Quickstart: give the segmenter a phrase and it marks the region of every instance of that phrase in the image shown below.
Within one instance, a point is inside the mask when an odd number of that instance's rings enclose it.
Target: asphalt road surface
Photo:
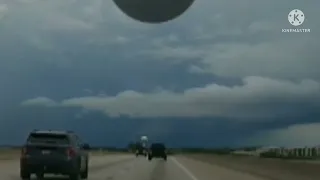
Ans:
[[[274,178],[266,176],[260,174],[256,174],[246,170],[241,170],[230,167],[215,164],[210,157],[203,159],[196,157],[189,158],[181,156],[170,156],[167,161],[160,159],[156,159],[149,161],[144,157],[139,157],[137,158],[133,155],[106,155],[104,156],[99,156],[91,157],[89,176],[88,180],[275,180]],[[18,160],[4,160],[0,162],[0,180],[19,180],[19,164]],[[51,180],[67,179],[66,177],[46,176],[46,179]],[[311,180],[310,178],[298,179],[301,180]],[[225,159],[226,161],[230,161],[230,159]],[[292,174],[296,173],[300,172],[292,172]],[[315,177],[314,179],[320,179]],[[282,180],[288,180],[287,178]],[[297,179],[289,179],[293,180]]]

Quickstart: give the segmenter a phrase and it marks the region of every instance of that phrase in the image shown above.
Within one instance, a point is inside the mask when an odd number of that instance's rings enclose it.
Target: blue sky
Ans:
[[[270,1],[253,0],[237,1],[208,0],[196,1],[187,12],[175,20],[162,24],[146,24],[138,22],[128,17],[119,10],[112,1],[98,0],[0,0],[0,101],[0,143],[22,143],[28,131],[34,128],[65,128],[77,130],[87,141],[94,144],[123,145],[141,135],[148,135],[151,140],[164,141],[173,146],[232,146],[248,144],[294,146],[315,145],[319,143],[320,133],[320,86],[319,33],[318,8],[320,4],[317,0],[309,0],[301,2],[296,0]],[[306,19],[301,28],[311,28],[311,33],[282,33],[280,29],[292,27],[287,19],[288,12],[298,7],[305,13]]]

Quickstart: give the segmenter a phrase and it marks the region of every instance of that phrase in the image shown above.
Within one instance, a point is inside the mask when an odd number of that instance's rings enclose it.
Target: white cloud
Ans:
[[[58,48],[60,47],[60,42],[58,38],[57,40],[55,34],[63,35],[67,35],[71,37],[75,34],[83,33],[81,41],[86,42],[88,41],[107,42],[106,44],[124,42],[124,38],[115,40],[114,37],[121,36],[119,30],[126,30],[126,33],[133,29],[142,29],[146,27],[143,23],[142,25],[130,19],[120,12],[112,1],[95,0],[87,1],[77,1],[69,0],[63,1],[59,0],[55,1],[29,0],[21,0],[17,1],[5,0],[5,2],[9,3],[10,9],[5,27],[6,31],[2,31],[2,36],[5,32],[14,39],[20,38],[27,42],[32,46],[43,49],[43,45]],[[0,18],[2,15],[7,6],[0,6]]]
[[[126,37],[122,36],[118,36],[115,38],[115,42],[119,44],[125,44],[131,41],[130,40],[130,39]]]
[[[245,120],[251,120],[256,121],[260,118],[266,118],[283,117],[292,118],[304,112],[314,112],[318,110],[320,103],[320,83],[312,80],[304,80],[300,82],[294,82],[271,79],[259,77],[248,77],[243,80],[244,85],[240,86],[229,87],[216,84],[210,84],[204,87],[187,89],[182,93],[176,93],[164,90],[160,90],[150,93],[141,93],[133,91],[125,91],[114,96],[109,96],[101,97],[97,96],[81,97],[67,99],[61,102],[61,106],[72,107],[82,107],[86,109],[102,111],[110,116],[118,116],[123,114],[135,117],[196,117],[207,116],[230,117]]]
[[[37,0],[33,1],[21,1],[22,3],[15,2],[11,4],[12,10],[10,14],[12,23],[15,27],[20,25],[18,21],[27,21],[30,25],[34,31],[42,31],[44,30],[48,33],[52,33],[49,31],[63,31],[67,32],[71,30],[73,31],[78,30],[91,30],[96,27],[95,21],[92,21],[92,19],[86,19],[84,13],[77,16],[78,10],[84,8],[81,6],[77,7],[70,1],[46,1]]]
[[[320,45],[320,43],[314,34],[299,34],[293,37],[283,33],[283,37],[277,38],[273,37],[268,40],[253,43],[249,40],[243,41],[229,40],[198,46],[185,45],[172,47],[163,43],[159,46],[155,46],[153,50],[143,50],[141,54],[152,56],[154,58],[164,60],[180,59],[180,61],[193,59],[197,59],[199,65],[197,71],[193,71],[195,67],[189,72],[196,73],[208,73],[224,77],[241,78],[249,76],[256,76],[276,78],[315,79],[320,79],[320,71],[316,68],[320,66],[320,56],[317,49]],[[257,24],[249,27],[252,31],[256,31],[259,29],[267,29],[267,27]],[[207,37],[210,38],[216,39],[219,37]],[[243,36],[237,36],[234,38],[240,38]]]
[[[204,72],[206,71],[201,68],[195,65],[192,65],[190,66],[188,71],[191,73],[206,73]]]
[[[240,77],[253,76],[262,76],[280,78],[311,78],[320,79],[320,74],[317,68],[320,64],[319,56],[316,49],[320,44],[316,40],[319,36],[316,32],[320,27],[318,22],[313,20],[317,13],[319,1],[313,0],[303,3],[296,1],[290,1],[291,7],[282,1],[271,0],[267,2],[261,1],[247,0],[239,3],[224,1],[214,1],[208,0],[196,1],[187,12],[176,20],[160,25],[151,25],[138,22],[133,20],[120,11],[112,1],[95,0],[87,1],[80,1],[68,0],[64,1],[20,0],[15,1],[5,0],[5,2],[10,3],[11,21],[9,31],[17,33],[32,44],[40,48],[51,49],[60,44],[54,39],[50,39],[51,31],[57,31],[63,34],[69,32],[70,36],[77,30],[83,32],[91,32],[81,37],[86,42],[107,45],[111,43],[125,44],[129,38],[138,50],[138,54],[152,56],[148,59],[164,59],[168,60],[175,59],[199,59],[203,66],[202,72],[211,73],[222,76]],[[291,27],[286,18],[289,11],[296,7],[302,9],[308,18],[305,22],[305,28],[312,27],[315,33],[303,34],[280,33],[281,29]],[[137,34],[142,34],[146,39],[136,38]],[[131,54],[127,51],[126,56],[137,58]],[[171,46],[172,43],[180,43],[180,45]],[[143,43],[150,44],[143,48]],[[202,42],[207,45],[199,46]],[[257,41],[254,45],[251,41]],[[123,46],[125,51],[128,47]]]
[[[174,60],[181,59],[198,59],[204,56],[205,55],[205,51],[203,50],[194,49],[194,47],[158,47],[158,49],[150,50],[144,50],[140,51],[139,55],[149,55],[157,59],[170,59],[168,60],[176,59]]]
[[[83,91],[88,94],[93,94],[93,91],[90,89],[84,89]]]
[[[95,27],[93,23],[87,22],[83,20],[70,17],[66,15],[60,14],[51,14],[49,15],[48,15],[44,22],[42,26],[43,30],[47,30],[54,31],[52,30],[59,31],[66,31],[85,30],[93,30]]]
[[[168,41],[158,39],[157,42],[162,42],[161,46],[154,46],[152,50],[148,50],[146,54],[159,59],[171,60],[171,58],[192,59],[199,59],[203,69],[195,72],[211,73],[220,76],[235,77],[260,76],[264,77],[281,78],[290,78],[305,79],[307,78],[320,79],[320,73],[317,68],[320,64],[319,60],[320,56],[317,49],[320,45],[319,36],[320,23],[313,18],[317,16],[317,10],[316,6],[320,5],[318,1],[309,1],[303,4],[298,1],[290,1],[291,7],[283,1],[256,1],[246,0],[236,4],[225,1],[197,1],[187,14],[183,17],[181,21],[177,21],[177,25],[185,28],[181,35],[187,37],[188,42],[179,46],[172,47]],[[311,28],[313,33],[281,33],[281,28],[293,28],[287,20],[287,15],[291,9],[298,7],[303,10],[308,18],[304,23],[302,28]]]
[[[0,21],[3,17],[4,18],[8,11],[8,6],[5,4],[0,4]]]
[[[165,47],[168,43],[172,43],[179,42],[181,41],[178,35],[176,34],[169,34],[169,35],[164,37],[158,38],[153,38],[152,42],[152,46],[153,45],[156,47]]]
[[[58,105],[56,102],[46,97],[38,97],[36,98],[27,100],[21,103],[21,105],[26,106],[43,106],[50,107]]]
[[[289,147],[303,147],[307,146],[309,147],[318,146],[320,145],[319,141],[320,137],[320,123],[314,123],[310,124],[299,124],[291,125],[285,128],[270,130],[261,132],[257,134],[249,140],[250,143],[259,144],[262,142],[266,145],[271,145]]]
[[[320,78],[320,73],[317,67],[320,66],[319,56],[315,48],[320,45],[316,40],[311,37],[303,37],[305,38],[285,39],[287,40],[282,39],[278,41],[266,42],[258,44],[232,43],[234,44],[222,44],[214,46],[212,50],[203,60],[204,66],[204,70],[221,76],[242,77],[258,75],[259,76],[289,78]]]

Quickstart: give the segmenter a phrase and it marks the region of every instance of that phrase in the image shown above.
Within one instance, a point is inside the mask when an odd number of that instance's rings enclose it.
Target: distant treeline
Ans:
[[[181,153],[202,153],[219,154],[230,154],[233,150],[234,152],[234,149],[228,148],[210,148],[212,149],[206,148],[182,148],[178,149],[172,149],[176,152]]]
[[[170,154],[177,153],[202,153],[221,154],[230,154],[231,152],[236,150],[237,149],[229,148],[194,148],[190,147],[174,148],[167,147],[168,154],[169,152]],[[138,144],[136,143],[130,143],[126,146],[128,147],[123,148],[108,146],[92,146],[91,149],[94,150],[100,150],[118,152],[134,152],[136,149]],[[4,146],[0,146],[0,148],[8,148],[17,149],[21,147],[22,146],[6,146],[2,145]],[[248,151],[254,149],[254,148],[249,147],[247,148],[240,148]]]

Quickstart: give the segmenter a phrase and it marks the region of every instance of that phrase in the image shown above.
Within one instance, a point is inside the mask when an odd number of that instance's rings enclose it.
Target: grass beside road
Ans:
[[[319,167],[320,169],[320,164],[300,161],[294,161],[298,163],[294,163],[291,161],[286,161],[278,159],[270,158],[260,158],[252,156],[241,156],[227,155],[225,156],[209,154],[190,154],[186,156],[186,157],[201,161],[207,163],[209,163],[237,171],[241,171],[247,173],[257,176],[263,177],[266,179],[282,180],[286,180],[290,179],[293,180],[310,179],[320,179]]]
[[[18,158],[20,157],[20,154],[21,150],[19,149],[1,148],[3,149],[0,149],[0,160],[8,160]]]
[[[261,156],[257,155],[256,156],[249,153],[233,153],[225,151],[223,152],[220,151],[216,152],[212,151],[214,152],[206,152],[188,153],[184,153],[182,154],[198,155],[202,155],[223,156],[237,158],[252,158],[276,160],[299,162],[320,162],[320,157],[314,156],[316,157],[292,156],[280,156],[274,153],[270,152],[260,154],[260,155]]]
[[[241,158],[265,159],[285,161],[304,162],[320,162],[320,156],[309,157],[305,156],[281,156],[273,152],[269,152],[261,153],[260,156],[252,150],[250,151],[243,151],[230,149],[226,148],[216,149],[203,149],[199,148],[197,149],[182,149],[179,151],[175,150],[178,154],[189,155],[203,155],[224,156],[238,159]]]

